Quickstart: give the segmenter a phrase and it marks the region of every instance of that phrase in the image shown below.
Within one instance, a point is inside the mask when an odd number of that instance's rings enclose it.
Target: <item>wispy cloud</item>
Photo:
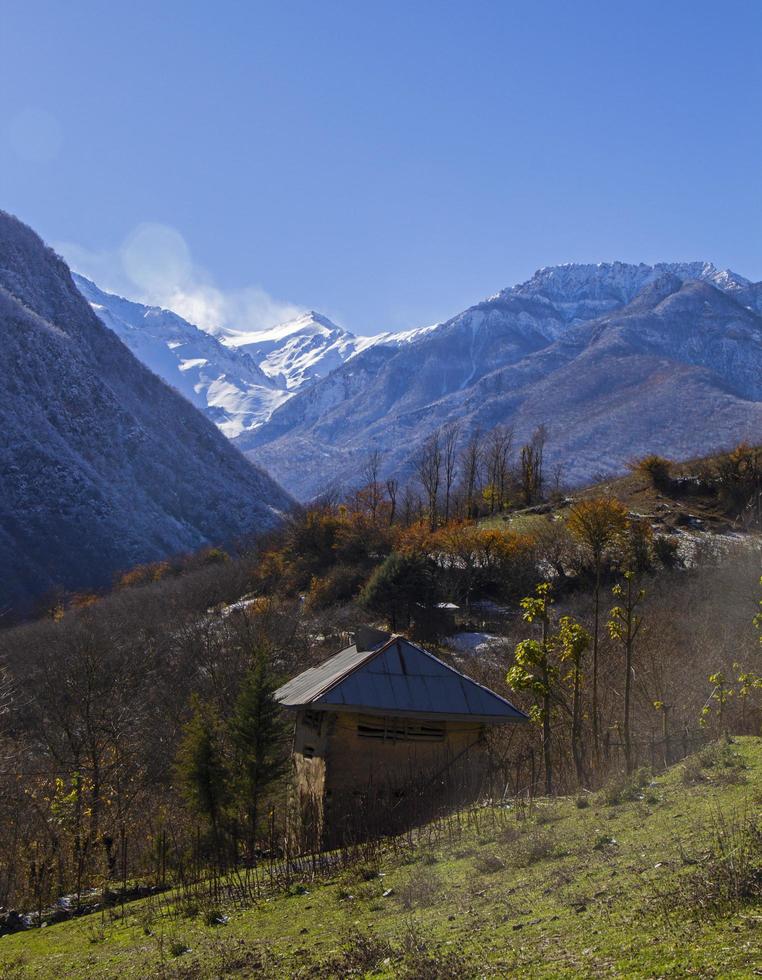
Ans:
[[[297,316],[304,308],[290,302],[274,298],[258,284],[231,290],[224,290],[216,286],[210,274],[193,262],[187,242],[175,228],[163,224],[145,223],[137,226],[117,249],[94,252],[72,242],[58,242],[55,246],[74,270],[91,279],[101,288],[140,302],[170,309],[206,330],[253,330],[264,329]]]

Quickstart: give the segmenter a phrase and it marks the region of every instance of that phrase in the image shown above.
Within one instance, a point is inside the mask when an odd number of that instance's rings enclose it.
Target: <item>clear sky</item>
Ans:
[[[360,334],[423,325],[444,318],[547,265],[566,261],[707,259],[762,280],[762,2],[690,0],[515,2],[396,0],[161,1],[0,0],[0,206],[20,216],[100,284],[140,298],[173,303],[199,320],[244,318],[253,325],[279,319],[296,307],[313,307]]]

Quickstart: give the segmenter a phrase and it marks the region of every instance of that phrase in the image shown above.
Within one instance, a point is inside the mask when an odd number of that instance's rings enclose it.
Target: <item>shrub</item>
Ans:
[[[394,974],[404,980],[470,980],[480,975],[479,970],[461,952],[432,950],[418,927],[411,922],[402,940],[403,959],[400,969]]]
[[[348,602],[357,596],[366,575],[361,568],[343,564],[338,564],[323,577],[313,576],[306,602],[308,610],[319,611],[340,603]]]
[[[615,806],[625,802],[637,801],[643,797],[643,789],[651,780],[651,771],[645,767],[630,776],[620,777],[611,781],[601,792],[601,796],[604,803],[609,806]]]
[[[204,922],[207,926],[212,927],[226,924],[227,918],[220,909],[214,906],[203,909],[203,918]]]
[[[715,820],[714,837],[711,847],[693,867],[690,873],[680,881],[680,905],[689,909],[696,918],[725,916],[729,912],[762,900],[762,821],[758,814],[735,817],[728,820],[720,813]],[[666,900],[674,900],[674,896],[661,896]]]
[[[677,537],[660,535],[655,537],[653,544],[655,556],[664,568],[671,569],[678,567],[683,564],[679,554]]]
[[[479,856],[474,863],[477,870],[484,874],[491,874],[505,869],[505,862],[495,854],[485,854]]]
[[[436,903],[441,893],[442,885],[439,875],[427,867],[416,869],[407,881],[399,890],[398,897],[404,909],[409,910],[417,908],[428,907]]]
[[[555,837],[546,831],[537,830],[523,834],[515,851],[515,863],[521,867],[529,867],[541,861],[558,855],[558,851]]]
[[[654,454],[650,454],[630,464],[630,468],[636,473],[649,478],[656,489],[667,490],[671,487],[671,461]]]
[[[699,752],[687,758],[683,764],[682,780],[685,784],[690,785],[713,780],[722,783],[739,783],[745,781],[743,771],[745,767],[743,760],[728,741],[722,741],[711,743]]]

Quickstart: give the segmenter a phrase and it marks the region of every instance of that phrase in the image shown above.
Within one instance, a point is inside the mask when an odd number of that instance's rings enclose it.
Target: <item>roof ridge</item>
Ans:
[[[391,644],[397,641],[402,637],[398,634],[393,634],[388,640],[378,647],[367,652],[367,656],[360,659],[342,674],[328,681],[325,687],[317,691],[309,701],[313,702],[328,693],[335,687],[379,654],[389,648]]]

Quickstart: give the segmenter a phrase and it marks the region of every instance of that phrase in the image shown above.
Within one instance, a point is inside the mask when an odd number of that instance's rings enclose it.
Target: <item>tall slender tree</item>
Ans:
[[[556,630],[551,627],[552,587],[547,581],[536,586],[535,595],[522,600],[523,620],[539,625],[540,637],[521,641],[515,649],[514,662],[506,677],[507,683],[515,690],[531,691],[537,700],[531,709],[531,717],[542,726],[543,763],[545,776],[545,791],[548,796],[553,792],[552,712],[554,707],[561,708],[571,723],[571,746],[578,782],[582,785],[585,780],[581,706],[582,666],[583,655],[590,645],[590,636],[582,626],[569,616],[561,617]],[[569,686],[572,694],[571,704],[568,697]],[[572,669],[564,673],[566,666]]]
[[[252,858],[255,852],[261,801],[266,790],[288,770],[288,754],[284,747],[286,727],[274,695],[276,684],[273,676],[269,651],[261,645],[254,652],[251,665],[243,680],[229,725],[230,734],[235,754],[236,794],[246,813],[248,828],[249,853]]]
[[[591,559],[594,575],[594,597],[592,643],[592,701],[591,708],[593,739],[596,758],[599,754],[600,740],[600,722],[598,689],[601,583],[604,557],[608,548],[626,528],[628,515],[623,505],[615,499],[601,497],[581,501],[572,508],[567,522],[569,530],[587,551]]]
[[[457,448],[459,433],[459,423],[451,423],[444,427],[442,434],[442,449],[444,484],[444,523],[449,522],[451,515],[452,495],[455,479],[457,460]]]
[[[472,432],[468,441],[461,451],[460,458],[460,467],[462,486],[465,508],[465,517],[470,520],[474,519],[477,515],[476,501],[480,480],[480,473],[482,466],[483,457],[482,434],[478,428]]]
[[[546,796],[553,793],[553,768],[551,715],[552,703],[552,688],[559,671],[552,661],[552,644],[550,638],[550,609],[553,602],[550,583],[544,582],[537,585],[534,596],[524,598],[521,602],[524,622],[538,625],[540,633],[539,639],[532,638],[521,641],[515,649],[514,662],[506,677],[507,683],[515,690],[530,690],[535,694],[538,703],[532,709],[531,716],[542,725],[542,746]]]
[[[416,475],[423,488],[426,497],[430,527],[433,531],[437,526],[439,507],[439,495],[442,476],[442,441],[439,429],[428,437],[415,458]]]
[[[624,573],[624,584],[614,585],[613,594],[620,601],[611,611],[608,626],[611,637],[622,645],[624,652],[624,681],[623,736],[626,769],[627,773],[632,772],[634,765],[631,734],[631,709],[635,643],[644,619],[636,612],[645,597],[645,590],[638,588],[635,573],[629,570]]]

